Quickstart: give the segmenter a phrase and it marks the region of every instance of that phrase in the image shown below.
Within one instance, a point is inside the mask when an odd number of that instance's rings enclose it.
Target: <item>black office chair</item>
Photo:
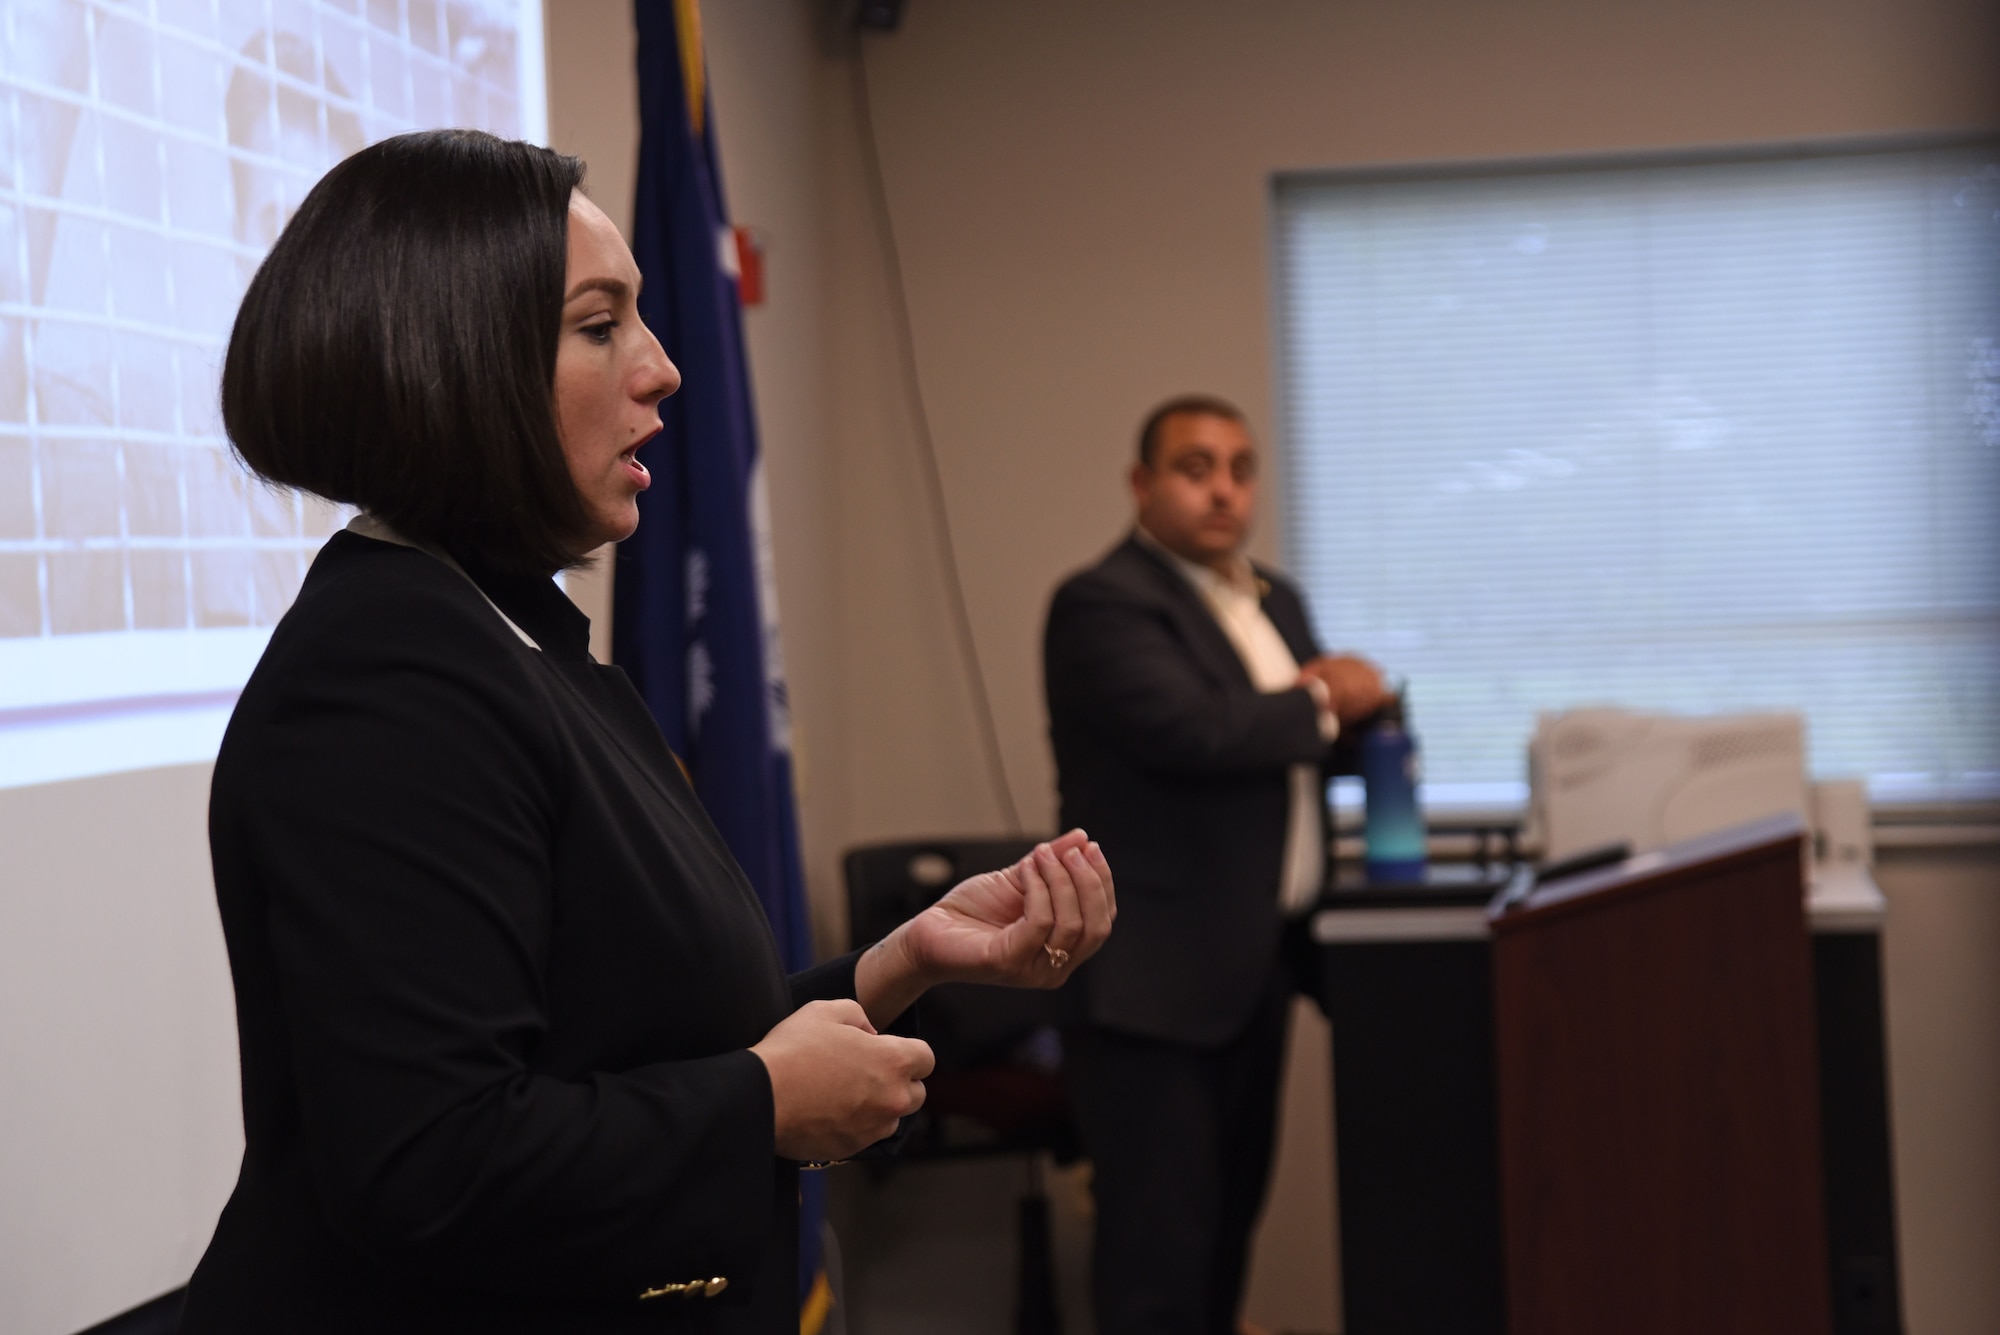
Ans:
[[[1060,1031],[1064,1004],[1062,992],[950,983],[933,989],[919,1004],[920,1031],[937,1058],[923,1109],[912,1119],[900,1156],[904,1161],[1023,1154],[1029,1156],[1030,1186],[1019,1203],[1017,1335],[1059,1335],[1047,1197],[1041,1180],[1040,1155],[1047,1152],[1059,1163],[1074,1162],[1080,1151],[1062,1080]],[[865,846],[849,850],[843,861],[852,945],[859,947],[878,940],[966,877],[1012,865],[1036,845],[1033,839],[936,839]]]

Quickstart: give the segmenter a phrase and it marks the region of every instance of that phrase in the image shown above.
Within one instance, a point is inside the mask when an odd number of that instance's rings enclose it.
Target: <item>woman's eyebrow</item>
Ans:
[[[610,277],[593,277],[582,280],[566,294],[564,299],[565,305],[589,291],[603,291],[617,299],[623,299],[630,290],[624,281]]]

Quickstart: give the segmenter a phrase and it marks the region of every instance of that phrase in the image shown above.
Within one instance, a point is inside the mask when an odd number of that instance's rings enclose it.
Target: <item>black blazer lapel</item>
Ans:
[[[1185,576],[1158,553],[1131,537],[1119,549],[1142,574],[1149,591],[1157,592],[1161,605],[1171,613],[1198,660],[1211,672],[1250,688],[1254,686],[1246,666],[1209,607]]]

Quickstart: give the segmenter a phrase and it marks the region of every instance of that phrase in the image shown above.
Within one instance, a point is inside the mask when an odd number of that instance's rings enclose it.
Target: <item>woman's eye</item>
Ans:
[[[578,331],[596,344],[608,345],[619,322],[611,320],[607,320],[584,326]]]

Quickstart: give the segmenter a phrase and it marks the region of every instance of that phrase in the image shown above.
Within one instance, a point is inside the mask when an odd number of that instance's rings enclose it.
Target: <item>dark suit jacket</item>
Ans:
[[[787,981],[756,896],[702,810],[624,674],[587,658],[587,624],[550,581],[475,572],[484,591],[543,647],[524,645],[463,576],[422,552],[343,533],[327,543],[241,697],[215,765],[209,821],[215,878],[237,997],[246,1145],[239,1182],[189,1288],[184,1332],[795,1331],[797,1167],[776,1158],[769,1077],[748,1047],[805,998],[853,995],[852,958]],[[726,1277],[720,1296],[639,1298],[649,1287]]]
[[[1064,827],[1081,826],[1101,843],[1118,880],[1119,920],[1109,942],[1076,978],[1087,1020],[1128,1032],[1202,1045],[1220,1044],[1239,1033],[1268,987],[1279,954],[1282,919],[1277,900],[1289,810],[1288,768],[1298,762],[1338,768],[1346,752],[1321,740],[1314,703],[1306,690],[1261,694],[1213,614],[1182,574],[1151,549],[1129,538],[1093,567],[1068,579],[1054,595],[1044,639],[1045,683]],[[1263,609],[1301,664],[1319,653],[1298,593],[1277,574],[1259,567]]]

